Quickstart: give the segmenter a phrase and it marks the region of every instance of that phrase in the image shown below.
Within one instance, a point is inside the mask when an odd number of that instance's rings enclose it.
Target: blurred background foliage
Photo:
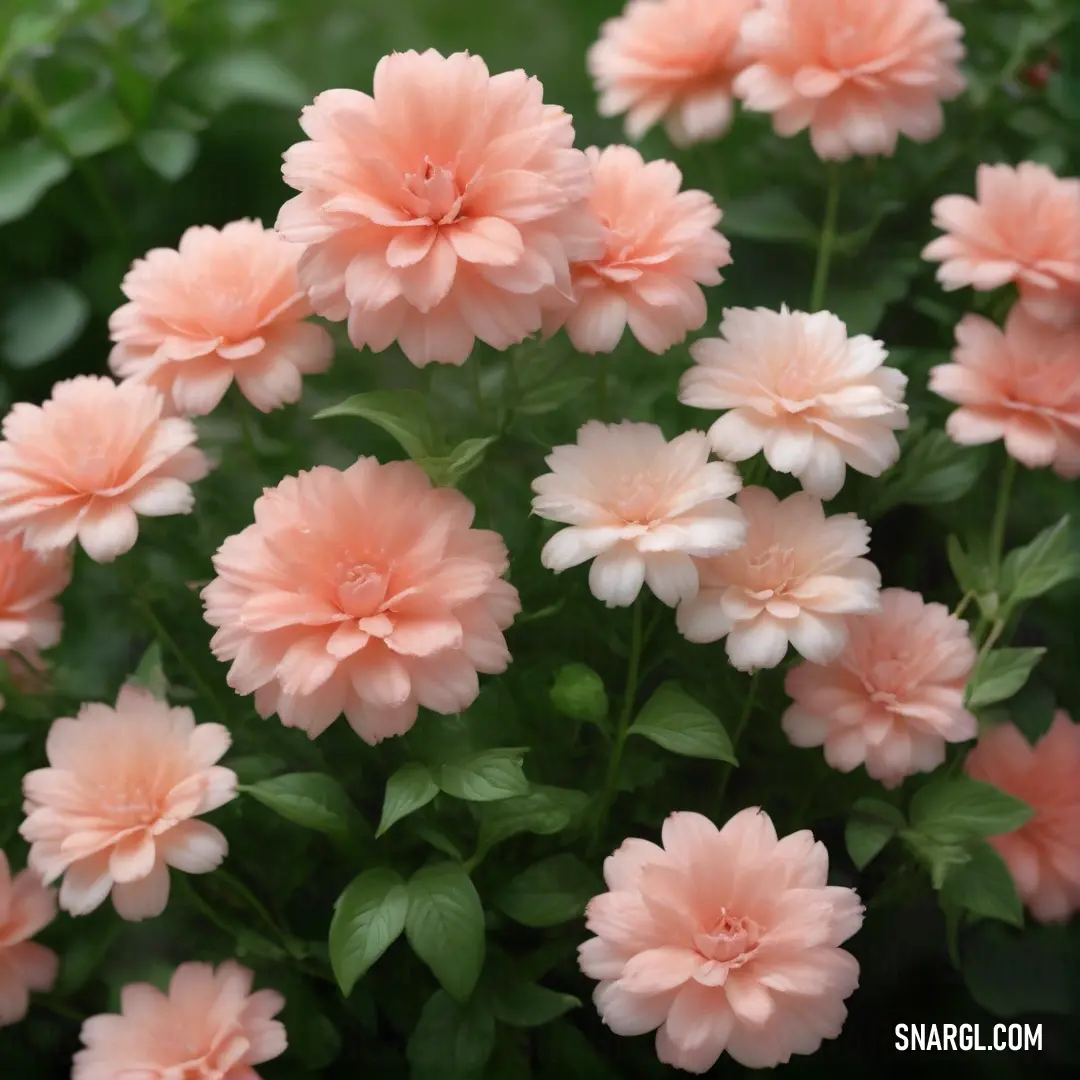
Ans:
[[[573,112],[581,146],[622,140],[617,123],[598,118],[583,56],[618,0],[2,0],[0,38],[0,405],[45,398],[56,379],[106,370],[108,314],[122,301],[118,283],[131,260],[153,246],[174,246],[187,226],[251,216],[270,224],[288,193],[279,176],[281,151],[298,139],[297,112],[321,88],[368,88],[377,58],[394,48],[470,49],[495,71],[521,67],[543,79],[547,98]],[[537,932],[489,911],[489,926],[517,971],[587,1005],[537,1029],[444,1010],[428,1001],[421,1030],[409,1041],[434,982],[401,942],[344,1004],[325,968],[326,919],[334,898],[376,850],[369,830],[347,851],[282,823],[257,803],[239,799],[220,814],[234,845],[225,873],[183,884],[165,917],[142,926],[121,925],[109,910],[54,924],[46,937],[65,957],[61,987],[22,1024],[0,1031],[0,1074],[13,1080],[66,1077],[79,1017],[115,1005],[119,986],[135,977],[158,982],[179,960],[235,954],[288,997],[289,1054],[260,1070],[269,1080],[365,1075],[423,1080],[595,1080],[665,1076],[646,1040],[616,1039],[599,1025],[572,961],[581,923]],[[948,407],[927,394],[925,373],[951,349],[953,325],[967,309],[1002,316],[1002,295],[943,294],[918,254],[931,237],[930,204],[942,193],[972,191],[978,162],[1038,159],[1063,174],[1080,175],[1080,7],[1075,0],[950,0],[949,9],[967,25],[969,93],[949,108],[946,135],[926,147],[903,142],[895,160],[845,165],[837,257],[826,303],[857,332],[875,333],[908,375],[915,423],[900,463],[883,481],[850,480],[835,510],[858,509],[874,519],[873,555],[886,579],[954,605],[960,594],[943,549],[947,534],[978,551],[992,514],[1001,456],[956,448],[940,432]],[[244,410],[200,421],[204,444],[222,462],[189,521],[146,521],[136,552],[109,568],[79,558],[49,697],[25,699],[9,688],[0,723],[0,841],[21,866],[19,777],[40,761],[45,722],[86,700],[108,699],[156,640],[173,697],[229,719],[244,781],[299,770],[329,771],[345,780],[364,820],[378,821],[385,776],[424,746],[425,733],[369,751],[339,724],[317,742],[257,718],[210,656],[196,588],[210,576],[209,553],[247,522],[260,488],[319,461],[342,466],[359,452],[401,456],[392,439],[359,420],[312,421],[316,410],[372,387],[419,386],[416,373],[397,353],[357,355],[343,340],[332,372],[309,381],[303,405],[263,418]],[[843,777],[826,769],[818,753],[792,752],[778,729],[783,689],[772,679],[728,796],[733,808],[760,801],[784,830],[811,825],[829,844],[838,883],[857,884],[872,910],[853,946],[864,972],[842,1039],[787,1067],[789,1077],[901,1075],[936,1064],[979,1078],[1076,1075],[1080,1060],[1080,929],[971,924],[950,959],[944,922],[926,882],[915,880],[899,906],[873,900],[896,854],[859,875],[843,851],[844,816],[856,796],[881,792],[861,774]],[[535,782],[586,787],[600,752],[594,733],[555,715],[547,694],[559,665],[580,660],[599,671],[611,693],[620,685],[630,619],[600,608],[573,574],[557,580],[538,567],[544,532],[528,515],[527,479],[541,472],[543,452],[590,416],[592,366],[560,340],[504,358],[479,349],[482,400],[514,405],[499,448],[463,484],[481,506],[480,523],[506,536],[526,614],[508,637],[516,664],[469,712],[474,745],[532,745],[527,772]],[[741,115],[725,141],[677,154],[658,132],[644,140],[646,157],[675,157],[691,185],[709,189],[724,209],[735,262],[711,297],[713,323],[723,306],[807,303],[827,176],[804,139],[777,140],[763,117]],[[1056,703],[1080,717],[1078,589],[1066,586],[1023,615],[1013,643],[1049,647],[1033,681],[1005,708],[1031,737],[1044,730]],[[673,810],[709,807],[716,766],[631,745],[613,842]],[[1042,1054],[902,1055],[891,1049],[896,1022],[994,1022],[998,1016],[1044,1023]],[[611,365],[613,412],[661,423],[669,435],[705,421],[674,401],[685,349],[657,359],[626,342]],[[675,677],[724,718],[736,675],[661,627],[644,690]],[[476,825],[464,804],[441,799],[393,833],[395,858],[418,865],[432,848],[469,851]],[[495,433],[490,410],[478,409],[465,372],[435,371],[428,406],[450,444]],[[1008,528],[1012,546],[1077,509],[1076,485],[1024,471]],[[484,899],[559,845],[545,836],[516,837],[475,872]],[[455,1061],[453,1047],[494,1047],[488,1064]],[[263,925],[247,899],[250,889],[271,906]],[[505,974],[494,955],[491,994]],[[716,1075],[743,1071],[725,1058]]]

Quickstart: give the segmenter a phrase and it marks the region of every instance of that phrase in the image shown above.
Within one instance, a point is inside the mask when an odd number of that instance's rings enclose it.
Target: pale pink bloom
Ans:
[[[1080,178],[1060,179],[1047,167],[1030,161],[1017,166],[980,164],[976,174],[976,199],[954,194],[938,198],[933,207],[934,225],[947,233],[927,245],[922,257],[942,263],[936,276],[947,291],[970,285],[981,291],[993,290],[1011,282],[1018,284],[1023,304],[1037,317],[1061,325],[1080,320]]]
[[[573,148],[572,118],[559,107],[543,104],[543,85],[520,70],[491,76],[482,59],[462,52],[446,57],[432,50],[386,55],[375,68],[373,95],[340,88],[322,93],[302,113],[300,124],[310,139],[287,150],[282,175],[300,193],[281,208],[276,227],[288,240],[309,245],[299,263],[300,278],[316,311],[333,321],[348,319],[348,334],[356,347],[382,351],[395,340],[413,364],[464,363],[477,337],[497,349],[507,349],[541,328],[541,308],[571,294],[568,260],[594,257],[602,250],[599,227],[585,206],[592,182],[585,154]]]
[[[129,301],[113,312],[108,323],[114,346],[109,357],[110,368],[118,377],[135,379],[158,388],[177,412],[184,415],[206,415],[219,404],[234,379],[243,395],[263,413],[300,399],[303,375],[326,371],[333,355],[333,341],[326,329],[302,320],[313,312],[298,279],[296,264],[303,251],[257,221],[242,219],[218,228],[193,226],[182,235],[177,249],[155,248],[133,263],[121,286]]]
[[[1067,922],[1080,908],[1080,729],[1063,710],[1058,710],[1050,728],[1033,747],[1011,723],[999,723],[986,730],[964,764],[967,772],[974,779],[989,783],[1027,803],[1035,814],[1016,831],[989,839],[1008,865],[1022,899],[1036,919],[1045,923]]]
[[[838,1037],[846,1017],[845,999],[858,987],[859,965],[840,945],[860,929],[864,910],[854,889],[827,885],[828,851],[807,829],[779,839],[769,816],[754,806],[738,812],[720,829],[700,814],[676,811],[663,822],[662,847],[645,840],[629,838],[603,863],[608,891],[591,899],[586,910],[586,927],[596,935],[579,946],[580,967],[586,976],[600,981],[592,997],[604,1022],[618,1035],[640,1035],[657,1029],[656,1048],[660,1061],[695,1074],[707,1073],[725,1050],[735,1061],[752,1068],[770,1067],[818,1050],[822,1039]]]
[[[829,312],[808,314],[783,307],[780,312],[737,308],[725,310],[719,338],[701,339],[690,347],[695,364],[682,378],[678,399],[696,408],[729,410],[710,427],[709,440],[716,454],[730,461],[745,461],[763,450],[771,468],[798,477],[804,489],[826,500],[835,496],[844,484],[846,466],[875,478],[898,461],[900,450],[894,431],[908,427],[907,408],[903,400],[907,377],[894,368],[882,366],[888,354],[882,343],[862,334],[849,339],[844,322]]]
[[[20,537],[0,539],[0,655],[13,652],[23,655],[33,664],[37,657],[38,650],[51,648],[59,642],[62,628],[62,612],[55,599],[71,582],[71,559],[69,551],[62,549],[41,553],[28,550]]]
[[[1018,304],[1010,313],[1003,331],[987,319],[974,315],[965,316],[956,327],[957,346],[952,363],[935,367],[930,372],[930,390],[961,406],[948,417],[947,432],[960,445],[978,445],[1003,439],[1008,453],[1029,468],[1049,467],[1068,480],[1080,476],[1080,327],[1062,330],[1037,319]]]
[[[196,429],[188,419],[162,417],[164,401],[158,390],[130,381],[117,384],[107,377],[83,375],[54,384],[51,398],[41,406],[18,402],[2,421],[4,441],[0,443],[0,530],[7,535],[20,534],[27,549],[44,553],[69,546],[76,538],[94,561],[109,562],[130,549],[138,537],[137,515],[158,516],[190,513],[195,499],[189,485],[205,476],[210,469],[206,457],[195,447]]]
[[[61,877],[60,908],[79,916],[96,909],[111,892],[113,905],[122,918],[135,921],[161,914],[169,897],[169,866],[187,873],[206,873],[218,867],[228,849],[226,838],[216,827],[194,819],[234,799],[237,779],[233,771],[215,764],[230,746],[230,734],[220,723],[196,724],[190,708],[173,708],[131,683],[120,691],[115,708],[99,703],[83,704],[76,718],[60,718],[52,723],[45,745],[50,767],[31,771],[23,779],[26,818],[19,831],[31,845],[29,864],[49,884]]]
[[[734,110],[732,80],[745,64],[738,36],[743,16],[757,5],[758,0],[630,0],[621,15],[602,23],[599,40],[588,51],[588,67],[600,94],[598,109],[601,116],[626,115],[626,135],[636,141],[661,119],[672,142],[681,147],[723,136],[731,125]]]
[[[688,640],[704,644],[726,638],[726,651],[731,664],[742,671],[776,667],[784,659],[789,643],[808,660],[824,665],[841,653],[849,638],[846,616],[879,610],[880,573],[870,561],[861,557],[869,551],[870,528],[852,513],[826,517],[820,500],[800,491],[781,501],[766,488],[748,487],[736,499],[750,526],[745,543],[733,553],[695,560],[701,584],[697,596],[678,605],[677,627]]]
[[[412,462],[379,463],[373,458],[362,458],[344,472],[324,465],[284,480],[255,501],[255,523],[225,541],[213,559],[218,577],[203,590],[207,621],[218,629],[210,643],[217,659],[232,661],[227,681],[239,694],[255,694],[255,708],[265,718],[277,713],[282,723],[318,737],[343,711],[354,730],[369,744],[407,731],[415,722],[419,706],[445,715],[464,711],[479,694],[478,673],[501,674],[511,660],[503,634],[521,607],[516,589],[502,578],[508,567],[508,552],[496,532],[471,528],[475,506],[457,490],[433,487],[421,468]]]
[[[812,146],[822,160],[846,160],[855,155],[893,155],[900,135],[925,143],[939,136],[944,122],[941,101],[955,99],[967,85],[958,65],[965,55],[962,24],[950,18],[941,0],[761,0],[760,8],[746,17],[741,30],[749,65],[736,78],[733,89],[748,110],[772,113],[776,133],[788,137],[809,127]]]
[[[669,161],[645,162],[634,148],[612,145],[602,151],[594,147],[586,151],[596,182],[590,205],[604,227],[605,250],[599,257],[571,265],[575,301],[545,312],[544,331],[550,335],[564,324],[576,350],[591,354],[614,351],[628,322],[632,333],[645,348],[660,355],[684,340],[688,331],[700,329],[707,317],[707,306],[701,286],[721,283],[720,267],[731,263],[729,243],[715,228],[722,216],[712,197],[700,190],[679,191],[683,174]]]
[[[945,761],[945,745],[975,738],[978,732],[977,719],[964,708],[965,689],[978,657],[966,625],[940,603],[926,603],[918,593],[895,588],[882,591],[880,612],[848,617],[849,639],[844,651],[829,664],[802,663],[788,672],[784,687],[794,702],[782,717],[782,728],[794,745],[801,747],[823,746],[826,763],[844,773],[864,764],[869,775],[889,788],[897,787],[906,776],[934,770]]]
[[[55,891],[45,887],[36,873],[29,869],[12,876],[6,855],[0,850],[0,1027],[18,1022],[27,1015],[30,991],[45,992],[51,989],[55,981],[59,964],[58,956],[50,949],[30,940],[54,919],[56,912]]]
[[[166,994],[146,983],[127,984],[121,991],[119,1014],[99,1014],[84,1022],[81,1032],[83,1047],[74,1056],[71,1080],[260,1080],[254,1067],[281,1055],[287,1047],[285,1027],[274,1018],[285,1005],[284,997],[275,990],[252,991],[253,972],[230,959],[215,968],[205,963],[184,963],[174,971]]]
[[[741,545],[748,529],[742,513],[728,500],[742,486],[736,470],[728,463],[711,461],[705,434],[688,431],[668,443],[658,425],[642,423],[605,424],[591,420],[579,430],[576,444],[556,447],[545,461],[552,471],[533,480],[533,512],[544,518],[568,524],[547,542],[540,557],[544,566],[558,573],[593,559],[588,580],[593,595],[611,607],[632,605],[644,583],[664,603],[671,607],[697,594],[698,575],[693,556],[719,555]]]

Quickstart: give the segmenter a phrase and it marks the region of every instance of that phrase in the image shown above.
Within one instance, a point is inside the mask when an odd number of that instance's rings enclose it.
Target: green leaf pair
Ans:
[[[629,735],[639,735],[676,754],[738,764],[731,741],[721,722],[713,713],[687,694],[676,682],[667,682],[661,686],[641,709],[629,731]]]

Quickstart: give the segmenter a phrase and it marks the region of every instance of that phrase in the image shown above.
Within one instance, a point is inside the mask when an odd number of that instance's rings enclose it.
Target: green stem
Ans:
[[[86,1019],[86,1014],[52,997],[33,997],[34,1004],[38,1004],[60,1017],[80,1023]]]
[[[953,614],[958,618],[962,617],[967,608],[975,597],[974,591],[968,591],[963,596],[957,606]]]
[[[754,709],[760,681],[760,668],[752,674],[743,709],[732,738],[732,749],[737,752],[740,742]],[[718,785],[716,796],[716,803],[719,813],[722,809],[728,785],[735,766],[728,762]]]
[[[1000,483],[991,532],[991,541],[990,558],[995,582],[1000,574],[1009,503],[1017,468],[1016,460],[1012,456],[1007,456]]]
[[[247,402],[239,392],[237,387],[237,392],[232,401],[243,444],[251,460],[253,468],[258,472],[259,457],[252,431],[249,415],[247,411]]]
[[[608,379],[609,355],[601,352],[597,357],[596,379],[595,383],[596,403],[596,418],[603,422],[606,418],[608,395]]]
[[[819,243],[809,311],[814,312],[822,310],[825,302],[831,260],[835,241],[840,192],[840,167],[833,162],[828,168],[828,185],[825,214]]]
[[[484,407],[484,399],[481,378],[481,370],[479,356],[475,350],[474,353],[466,362],[472,373],[472,383],[474,402],[478,413],[482,415]]]

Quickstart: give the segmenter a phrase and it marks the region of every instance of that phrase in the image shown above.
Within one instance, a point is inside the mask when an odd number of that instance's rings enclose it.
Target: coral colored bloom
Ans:
[[[736,78],[733,89],[748,110],[772,113],[776,134],[789,137],[809,127],[812,146],[822,160],[845,160],[855,155],[893,155],[900,134],[920,143],[936,139],[943,127],[942,101],[955,99],[967,85],[958,65],[965,55],[962,27],[939,0],[762,0],[760,8],[745,18],[741,33],[749,64]]]
[[[977,198],[951,194],[938,199],[933,206],[934,225],[947,233],[927,245],[922,257],[942,263],[936,276],[947,291],[970,285],[985,292],[1012,282],[1018,285],[1023,303],[1035,317],[1061,325],[1080,320],[1080,179],[1060,179],[1044,165],[1025,161],[1015,168],[1007,165],[979,165],[976,176]]]
[[[812,1054],[824,1039],[838,1037],[846,1017],[844,1001],[858,986],[859,964],[840,945],[860,929],[864,909],[853,889],[827,885],[828,852],[806,829],[779,839],[768,815],[753,806],[738,813],[720,829],[700,814],[677,811],[663,823],[662,847],[645,840],[628,838],[603,864],[608,892],[592,898],[586,910],[586,927],[596,935],[578,947],[583,974],[600,981],[592,997],[604,1022],[618,1035],[639,1035],[657,1029],[656,1048],[660,1061],[692,1073],[707,1073],[724,1051],[745,1067],[764,1068],[788,1061],[792,1054]]]
[[[52,950],[30,940],[54,919],[56,912],[55,891],[45,887],[33,870],[25,870],[12,877],[6,854],[0,851],[0,1027],[18,1022],[27,1015],[30,991],[45,992],[51,990],[57,974],[59,964],[58,957]]]
[[[826,500],[836,495],[844,483],[846,465],[875,478],[898,461],[900,450],[894,431],[908,427],[907,409],[902,400],[908,378],[896,369],[882,366],[887,354],[881,342],[862,335],[848,339],[845,323],[829,312],[808,314],[783,308],[778,312],[765,309],[728,309],[720,328],[721,338],[699,340],[690,349],[696,365],[683,375],[678,398],[685,404],[698,408],[730,410],[713,424],[708,434],[715,453],[728,460],[743,462],[763,449],[770,467],[794,475],[806,490]]]
[[[71,554],[63,549],[40,553],[27,550],[21,538],[0,539],[0,655],[16,652],[24,656],[33,664],[36,659],[38,650],[51,648],[59,642],[62,628],[62,613],[55,599],[71,581]]]
[[[744,15],[757,6],[758,0],[631,0],[620,16],[607,20],[601,27],[600,38],[588,51],[588,66],[600,94],[598,109],[601,116],[626,115],[627,136],[635,141],[662,119],[671,140],[679,147],[723,136],[733,119],[732,80],[745,64],[739,44],[739,31]]]
[[[701,585],[697,596],[680,604],[677,613],[677,627],[688,640],[704,644],[726,637],[726,653],[735,668],[746,671],[777,666],[784,659],[789,642],[808,660],[824,665],[841,653],[848,640],[848,623],[843,616],[879,610],[880,573],[870,561],[860,557],[869,551],[870,528],[852,513],[825,517],[821,501],[802,491],[780,501],[766,489],[751,486],[740,493],[736,501],[750,524],[745,544],[731,554],[696,560]]]
[[[1011,723],[996,724],[982,735],[964,763],[969,776],[991,784],[1028,804],[1035,814],[1016,831],[989,839],[1008,865],[1022,899],[1037,920],[1046,923],[1066,922],[1080,907],[1080,727],[1059,709],[1050,728],[1033,747]]]
[[[589,204],[604,226],[605,250],[599,258],[571,265],[575,302],[545,314],[544,331],[551,334],[565,323],[570,340],[579,352],[594,354],[614,350],[628,322],[632,333],[644,347],[659,355],[684,340],[688,331],[700,329],[708,314],[701,285],[718,285],[722,279],[719,269],[731,263],[729,243],[715,228],[722,216],[710,195],[698,190],[679,191],[683,174],[669,161],[645,162],[634,148],[612,145],[602,151],[592,147],[586,151],[597,184]]]
[[[210,643],[217,659],[232,661],[227,681],[239,694],[255,694],[255,707],[264,719],[276,712],[284,725],[302,728],[314,739],[343,712],[360,737],[371,744],[409,730],[420,706],[445,715],[465,710],[479,694],[478,673],[500,674],[511,660],[503,634],[521,607],[516,589],[501,577],[508,568],[508,552],[497,533],[471,528],[475,507],[456,490],[435,487],[413,462],[382,463],[363,457],[344,472],[325,466],[285,479],[255,502],[255,523],[225,541],[213,559],[218,577],[203,590],[207,621],[218,629]]]
[[[1080,476],[1080,327],[1060,330],[1035,318],[1019,305],[1011,311],[1003,331],[989,321],[977,315],[966,315],[956,327],[957,346],[951,363],[930,369],[930,390],[962,406],[951,414],[946,424],[949,435],[960,445],[977,445],[1004,439],[1007,453],[1031,469],[1052,466],[1055,472],[1068,480]]]
[[[133,263],[121,286],[129,301],[110,315],[109,326],[114,345],[108,363],[117,377],[129,377],[159,389],[177,412],[186,415],[206,415],[218,405],[234,379],[243,395],[263,413],[300,399],[302,375],[326,371],[333,355],[333,341],[326,329],[301,320],[313,313],[295,269],[303,250],[255,221],[244,219],[227,224],[220,230],[205,225],[187,229],[177,249],[155,249]]]
[[[43,553],[67,547],[76,537],[93,560],[107,563],[130,549],[138,537],[137,515],[160,516],[190,513],[195,499],[189,485],[205,476],[210,469],[204,454],[194,446],[197,431],[188,419],[162,417],[164,400],[155,389],[129,381],[118,385],[109,378],[83,375],[55,384],[51,398],[40,406],[18,402],[2,421],[4,441],[0,443],[0,529],[8,535],[21,534],[26,548]]]
[[[952,615],[944,605],[925,602],[919,594],[902,589],[883,590],[880,612],[848,618],[850,637],[844,651],[828,665],[802,663],[787,673],[785,687],[794,704],[783,714],[782,727],[794,745],[802,747],[824,746],[825,761],[832,767],[846,773],[865,763],[867,774],[893,789],[908,775],[932,771],[945,761],[945,744],[974,739],[979,729],[975,717],[964,708],[964,691],[975,665],[977,654],[966,623]]]
[[[136,921],[161,914],[169,897],[169,866],[187,873],[205,873],[217,868],[228,850],[226,838],[216,827],[194,819],[234,799],[237,779],[233,771],[215,764],[230,746],[230,734],[220,723],[196,724],[190,708],[173,708],[130,683],[120,691],[115,708],[99,703],[84,704],[75,719],[61,718],[52,723],[45,746],[50,767],[29,772],[23,779],[26,818],[19,831],[31,845],[29,864],[49,884],[62,876],[60,907],[76,916],[97,908],[111,892],[114,908],[125,919]]]
[[[697,594],[699,577],[692,556],[718,555],[738,547],[746,537],[746,519],[729,499],[742,485],[737,473],[728,463],[710,461],[706,438],[702,432],[690,431],[667,443],[659,426],[625,421],[611,426],[592,420],[579,430],[576,444],[556,447],[545,461],[552,471],[534,480],[533,511],[541,517],[568,524],[548,541],[541,554],[543,565],[557,573],[592,559],[589,581],[592,594],[610,607],[631,605],[645,583],[663,603],[672,606]]]
[[[252,991],[253,973],[230,959],[216,968],[204,963],[184,963],[175,970],[166,994],[146,983],[126,984],[120,995],[120,1014],[100,1014],[85,1021],[80,1034],[84,1048],[74,1056],[72,1080],[248,1080],[260,1080],[254,1067],[281,1055],[287,1047],[285,1027],[274,1018],[284,1006],[284,998],[275,990]]]
[[[390,54],[376,65],[373,96],[342,88],[321,93],[303,112],[300,123],[309,138],[286,151],[282,175],[300,193],[281,208],[276,227],[288,240],[309,245],[298,268],[315,310],[331,320],[348,319],[348,334],[356,347],[382,351],[395,340],[413,364],[464,363],[477,338],[502,350],[541,329],[541,308],[571,294],[568,261],[595,257],[602,249],[598,226],[585,206],[592,182],[585,154],[573,148],[573,121],[560,107],[543,104],[541,84],[520,70],[491,76],[482,59],[460,52],[445,58],[432,50]]]

